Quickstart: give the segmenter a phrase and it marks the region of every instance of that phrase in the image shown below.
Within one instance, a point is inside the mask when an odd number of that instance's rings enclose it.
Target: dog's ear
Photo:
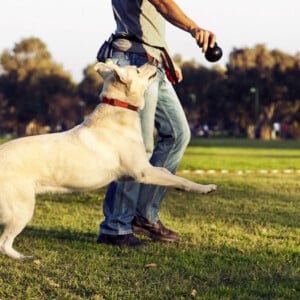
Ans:
[[[115,78],[119,81],[125,83],[127,82],[127,76],[124,70],[125,69],[123,69],[117,65],[111,62],[108,62],[104,63],[100,62],[96,64],[94,68],[104,79],[113,73],[114,73]]]
[[[95,71],[97,71],[103,79],[104,79],[111,74],[115,70],[110,66],[112,63],[107,64],[109,63],[98,62],[94,67]]]
[[[116,80],[125,84],[128,82],[128,78],[126,73],[125,73],[123,69],[119,68],[117,69],[115,69],[114,72],[115,78],[118,79]]]

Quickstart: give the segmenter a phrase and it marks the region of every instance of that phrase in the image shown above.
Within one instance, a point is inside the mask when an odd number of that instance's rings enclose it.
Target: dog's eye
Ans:
[[[156,71],[155,73],[150,76],[149,79],[149,80],[156,77],[157,73]]]
[[[140,75],[140,69],[138,68],[136,70],[138,75],[139,73]]]

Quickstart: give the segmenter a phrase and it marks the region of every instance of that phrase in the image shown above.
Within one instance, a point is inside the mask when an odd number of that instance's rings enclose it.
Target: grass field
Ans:
[[[300,169],[300,141],[289,140],[269,141],[256,140],[234,139],[195,139],[187,150],[181,165],[181,168],[186,169],[218,169],[216,170],[226,169],[230,171],[245,170],[267,170],[276,169],[280,170],[289,169],[293,170]]]
[[[142,300],[169,299],[300,299],[300,174],[296,173],[290,174],[263,174],[253,173],[241,176],[234,173],[210,175],[183,174],[187,178],[204,183],[217,183],[218,191],[213,194],[201,196],[174,190],[169,191],[162,205],[160,216],[165,224],[181,233],[181,241],[177,244],[160,244],[145,239],[148,246],[140,249],[132,249],[118,248],[95,244],[99,223],[102,219],[102,203],[105,189],[90,193],[66,195],[44,195],[38,198],[35,214],[33,219],[20,236],[16,240],[15,247],[25,254],[35,254],[35,259],[31,261],[15,261],[0,255],[0,299],[138,299]],[[240,140],[199,139],[192,142],[183,159],[180,169],[225,169],[230,170],[287,169],[300,170],[300,142],[292,141],[267,142]]]

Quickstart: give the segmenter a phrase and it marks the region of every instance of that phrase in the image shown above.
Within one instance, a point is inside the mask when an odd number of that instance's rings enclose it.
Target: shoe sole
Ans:
[[[138,234],[146,236],[150,238],[155,241],[172,242],[177,242],[181,239],[178,237],[179,238],[174,238],[159,236],[152,233],[147,230],[140,227],[135,227],[137,226],[132,225],[132,229],[135,234]]]

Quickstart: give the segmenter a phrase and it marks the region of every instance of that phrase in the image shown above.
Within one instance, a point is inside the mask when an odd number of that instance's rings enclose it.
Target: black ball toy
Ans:
[[[210,62],[215,62],[219,60],[222,56],[223,53],[221,48],[215,43],[214,47],[208,47],[206,52],[205,53],[205,58]]]

